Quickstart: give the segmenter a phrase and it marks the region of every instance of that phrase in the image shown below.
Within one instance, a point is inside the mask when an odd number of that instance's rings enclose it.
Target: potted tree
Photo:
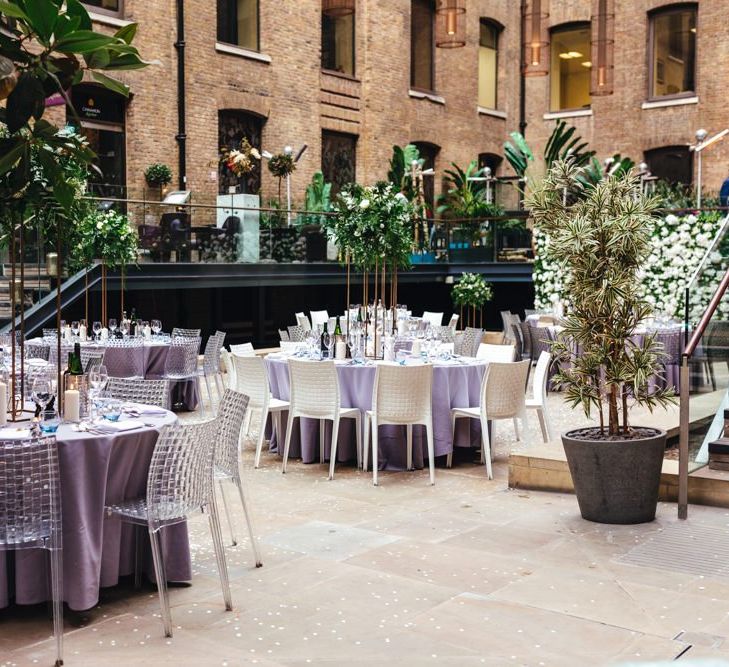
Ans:
[[[649,333],[639,341],[632,335],[651,310],[642,293],[639,274],[650,253],[651,216],[658,203],[641,192],[639,180],[631,173],[619,173],[589,185],[581,177],[583,169],[571,157],[555,162],[527,200],[536,226],[550,237],[550,256],[565,273],[564,296],[568,306],[561,334],[551,347],[560,369],[552,381],[564,390],[566,401],[573,407],[581,406],[588,417],[596,410],[600,425],[565,432],[562,439],[582,516],[589,520],[622,525],[654,520],[666,437],[665,431],[631,425],[629,411],[632,404],[653,408],[675,401],[674,390],[651,388],[650,377],[661,373],[661,350]]]
[[[160,196],[164,194],[164,189],[172,180],[172,171],[168,165],[160,163],[153,163],[146,168],[144,174],[147,185],[151,188],[158,188],[159,190]]]

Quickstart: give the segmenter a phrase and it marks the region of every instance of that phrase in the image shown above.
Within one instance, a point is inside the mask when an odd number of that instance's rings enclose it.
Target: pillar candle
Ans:
[[[86,341],[87,332],[87,328],[85,325],[81,324],[79,328],[79,337],[80,341]]]
[[[413,341],[411,352],[414,355],[420,355],[421,351],[421,341],[417,339]]]
[[[72,342],[73,337],[71,328],[67,325],[65,329],[64,335],[67,342]]]
[[[109,337],[109,332],[108,328],[105,327],[101,329],[100,337],[102,341],[107,341]]]
[[[149,326],[145,326],[143,330],[143,334],[145,339],[149,340],[150,339],[152,334],[151,329]]]
[[[7,424],[7,385],[4,383],[0,383],[0,426]]]
[[[67,421],[77,422],[80,418],[80,396],[78,390],[66,390],[64,394],[64,416]]]
[[[337,341],[335,347],[335,358],[338,360],[344,360],[346,357],[346,343],[342,341]]]

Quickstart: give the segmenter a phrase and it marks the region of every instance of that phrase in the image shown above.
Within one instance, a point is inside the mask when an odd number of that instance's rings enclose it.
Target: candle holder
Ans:
[[[89,416],[89,412],[88,406],[89,402],[89,384],[88,375],[84,374],[80,375],[72,375],[70,374],[65,376],[64,388],[64,392],[70,390],[76,390],[79,394],[79,417],[83,419]]]

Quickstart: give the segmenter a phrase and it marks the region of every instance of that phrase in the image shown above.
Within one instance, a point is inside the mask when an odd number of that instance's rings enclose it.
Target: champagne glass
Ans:
[[[108,321],[108,327],[112,334],[113,335],[117,328],[117,320],[111,317]]]
[[[94,338],[98,341],[102,329],[102,325],[100,321],[94,321],[92,329],[94,334]]]
[[[76,338],[79,334],[80,326],[79,321],[72,321],[71,325],[71,329],[74,336]]]
[[[161,320],[157,319],[153,319],[152,321],[151,319],[151,328],[154,334],[157,336],[159,335],[162,329],[162,325]]]

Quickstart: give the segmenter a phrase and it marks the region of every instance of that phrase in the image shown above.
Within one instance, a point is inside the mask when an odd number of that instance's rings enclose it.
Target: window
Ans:
[[[663,10],[653,13],[650,17],[650,94],[651,98],[674,95],[690,94],[695,92],[695,63],[697,10],[695,6]]]
[[[219,147],[232,149],[238,148],[242,139],[247,138],[252,147],[261,150],[262,138],[262,131],[265,120],[263,117],[242,110],[221,110],[219,114]],[[227,194],[230,186],[240,186],[239,192],[250,194],[257,194],[261,187],[261,161],[254,160],[255,168],[243,177],[236,177],[221,163],[219,167],[219,194]]]
[[[500,29],[498,25],[487,19],[480,19],[480,26],[479,57],[478,106],[490,109],[497,109],[498,48],[498,40]]]
[[[550,105],[551,111],[571,110],[589,107],[591,102],[590,93],[591,66],[590,55],[591,49],[589,24],[571,24],[571,25],[554,29],[551,34]]]
[[[503,160],[502,156],[491,153],[480,153],[478,156],[478,168],[481,169],[488,167],[491,171],[491,177],[496,176],[498,170]]]
[[[645,160],[652,174],[660,179],[675,183],[690,185],[692,181],[693,165],[693,153],[685,146],[666,146],[645,151]]]
[[[435,87],[434,54],[434,0],[412,0],[411,7],[411,79],[410,83],[412,88],[428,91],[433,91]]]
[[[355,74],[355,64],[354,60],[355,52],[354,44],[355,32],[355,13],[342,16],[333,16],[322,12],[322,27],[321,68],[337,72],[351,76]]]
[[[440,150],[440,146],[427,142],[410,142],[417,147],[421,159],[423,159],[423,170],[435,169],[435,165],[438,154]],[[427,213],[428,217],[433,217],[435,209],[435,176],[429,175],[423,176],[423,185],[424,197],[427,208]]]
[[[259,31],[258,0],[218,0],[217,7],[217,41],[238,46],[253,51],[259,51]]]
[[[100,10],[104,13],[117,14],[121,13],[122,0],[82,0],[83,4],[89,7],[93,10]]]
[[[322,171],[325,181],[332,183],[332,196],[340,191],[345,184],[356,182],[356,152],[357,136],[338,132],[323,130],[322,135]]]

